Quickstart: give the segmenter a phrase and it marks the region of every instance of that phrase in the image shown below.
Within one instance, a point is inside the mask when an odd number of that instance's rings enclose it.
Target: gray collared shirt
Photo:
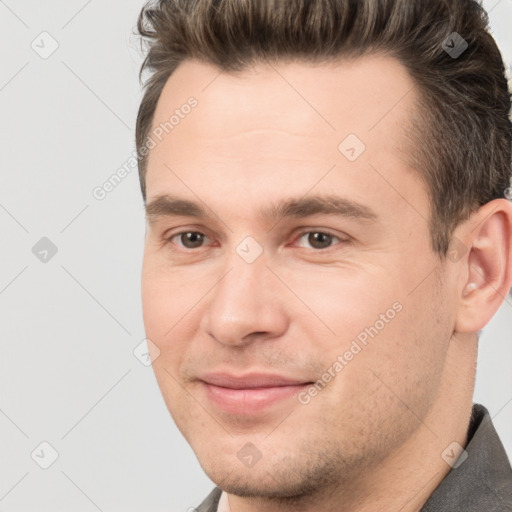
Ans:
[[[482,405],[474,404],[470,424],[468,430],[468,442],[465,448],[467,455],[467,459],[448,473],[419,512],[512,512],[512,470],[507,455],[495,429],[488,411]],[[218,503],[222,492],[219,487],[215,487],[212,491],[196,510],[200,512],[217,512]]]

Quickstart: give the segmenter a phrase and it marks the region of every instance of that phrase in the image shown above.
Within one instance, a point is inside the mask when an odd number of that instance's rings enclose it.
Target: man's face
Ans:
[[[446,298],[454,278],[431,250],[427,221],[430,214],[427,190],[415,171],[408,167],[403,134],[417,93],[403,66],[391,58],[372,56],[349,62],[313,66],[305,63],[262,64],[235,77],[196,61],[185,61],[171,77],[163,91],[152,123],[155,130],[178,110],[181,116],[151,151],[146,181],[149,212],[142,280],[143,313],[147,336],[160,352],[153,364],[157,379],[171,414],[210,478],[229,492],[242,495],[291,496],[370,469],[412,437],[435,399],[452,330],[455,306]],[[191,210],[177,214],[169,197],[195,202],[207,215],[194,217]],[[338,213],[326,213],[316,207],[323,201],[340,206]],[[198,103],[192,108],[182,108],[192,96]],[[306,203],[299,209],[290,202]]]

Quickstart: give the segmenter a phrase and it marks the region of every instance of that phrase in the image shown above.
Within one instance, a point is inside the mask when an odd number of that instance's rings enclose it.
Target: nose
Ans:
[[[236,254],[231,259],[227,272],[212,290],[206,311],[201,320],[201,325],[204,332],[221,344],[233,346],[244,346],[254,341],[278,337],[284,333],[288,326],[288,317],[283,301],[287,298],[283,286],[272,272],[267,268],[265,259],[263,254],[255,262],[247,263]]]

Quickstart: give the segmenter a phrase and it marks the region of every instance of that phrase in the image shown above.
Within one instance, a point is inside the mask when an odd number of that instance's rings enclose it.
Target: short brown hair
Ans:
[[[137,29],[150,48],[139,72],[150,71],[136,121],[136,143],[139,160],[139,175],[144,202],[146,198],[145,181],[148,151],[140,152],[148,138],[157,102],[167,80],[181,62],[191,57],[212,64],[227,72],[239,72],[258,62],[295,59],[313,62],[326,62],[343,57],[352,58],[378,52],[397,58],[407,69],[417,87],[420,99],[411,115],[408,139],[412,142],[409,153],[410,163],[420,174],[429,191],[431,210],[429,222],[432,249],[444,258],[447,253],[453,229],[482,205],[503,195],[511,180],[512,123],[509,116],[511,99],[502,58],[495,41],[488,31],[488,16],[477,0],[160,0],[147,2],[139,16]],[[461,43],[468,46],[458,57],[447,50],[455,44],[453,32]]]

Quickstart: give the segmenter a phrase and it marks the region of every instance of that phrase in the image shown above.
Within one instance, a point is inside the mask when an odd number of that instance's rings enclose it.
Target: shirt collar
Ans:
[[[465,448],[467,457],[459,466],[455,465],[435,490],[422,508],[420,512],[450,512],[456,510],[463,510],[467,512],[480,512],[484,510],[488,512],[512,510],[512,470],[507,455],[494,427],[489,413],[486,408],[479,404],[474,404],[470,424],[468,430],[468,442]]]

